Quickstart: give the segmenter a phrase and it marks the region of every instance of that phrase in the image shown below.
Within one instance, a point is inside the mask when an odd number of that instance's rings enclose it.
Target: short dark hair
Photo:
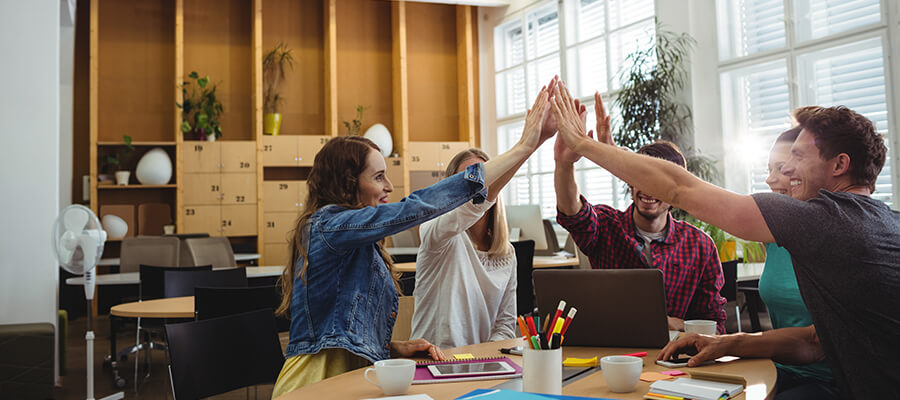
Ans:
[[[677,146],[672,142],[664,140],[658,140],[653,143],[645,145],[638,150],[636,153],[666,160],[685,168],[686,164],[685,158]]]
[[[821,159],[829,160],[844,152],[850,159],[849,173],[853,184],[866,186],[874,192],[876,180],[884,165],[887,151],[882,135],[877,133],[875,126],[868,118],[844,106],[829,107],[807,106],[794,110],[793,115],[799,126],[813,135],[815,144],[819,151]]]
[[[777,137],[776,142],[777,143],[785,142],[789,143],[793,143],[797,138],[802,130],[801,126],[795,126],[783,132]]]

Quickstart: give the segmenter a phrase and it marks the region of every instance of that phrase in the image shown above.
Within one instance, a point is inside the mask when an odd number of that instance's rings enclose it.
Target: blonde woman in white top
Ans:
[[[448,348],[516,337],[516,295],[517,281],[515,252],[508,240],[508,230],[504,208],[498,194],[516,172],[517,166],[489,186],[487,200],[480,204],[467,203],[443,215],[420,226],[421,245],[418,252],[416,267],[415,309],[412,321],[412,337],[423,338],[442,348]],[[470,149],[457,154],[448,165],[446,176],[450,176],[473,164],[487,161],[488,157],[481,149]]]

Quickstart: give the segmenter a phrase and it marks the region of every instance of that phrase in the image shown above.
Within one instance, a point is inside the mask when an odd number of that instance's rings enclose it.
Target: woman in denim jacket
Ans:
[[[307,181],[309,195],[304,210],[298,219],[291,245],[291,261],[281,280],[283,299],[277,313],[291,316],[290,341],[286,351],[286,360],[273,391],[273,398],[305,385],[390,357],[407,357],[421,351],[439,360],[444,358],[441,350],[423,339],[399,342],[390,342],[398,307],[398,291],[390,269],[392,263],[380,243],[384,238],[437,217],[469,201],[484,202],[487,187],[505,175],[512,175],[537,148],[556,132],[541,133],[541,128],[548,115],[550,91],[543,87],[528,115],[521,139],[511,150],[487,162],[471,165],[464,171],[414,193],[397,203],[385,204],[393,187],[385,174],[385,162],[376,145],[362,137],[337,137],[330,140],[317,154]]]

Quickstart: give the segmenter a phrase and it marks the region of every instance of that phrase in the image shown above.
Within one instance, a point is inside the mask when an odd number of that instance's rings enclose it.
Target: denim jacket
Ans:
[[[474,164],[462,172],[416,192],[399,202],[358,209],[349,209],[333,205],[323,207],[314,213],[303,228],[304,243],[309,259],[305,281],[298,276],[304,261],[301,256],[297,262],[290,308],[291,312],[290,342],[286,350],[286,358],[301,354],[314,354],[325,348],[343,348],[372,362],[389,358],[391,337],[398,309],[398,296],[393,279],[379,253],[377,241],[437,217],[471,200],[480,203],[486,196],[483,164]]]

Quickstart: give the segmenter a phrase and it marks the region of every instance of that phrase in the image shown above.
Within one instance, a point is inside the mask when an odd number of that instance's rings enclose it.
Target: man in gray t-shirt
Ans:
[[[805,201],[774,193],[762,193],[753,196],[777,244],[787,249],[790,253],[802,297],[812,316],[821,346],[828,357],[841,392],[865,399],[882,397],[887,393],[900,391],[900,344],[896,340],[900,334],[900,263],[900,213],[892,210],[884,203],[868,196],[821,190],[815,198]]]
[[[622,150],[612,145],[608,124],[598,125],[596,142],[590,138],[578,115],[578,105],[561,82],[552,101],[560,138],[574,152],[600,165],[619,178],[657,198],[744,239],[776,243],[788,249],[792,257],[802,295],[815,324],[807,327],[777,329],[761,333],[712,336],[689,334],[671,343],[659,353],[659,359],[667,359],[684,351],[696,351],[688,366],[729,354],[745,357],[766,357],[785,364],[805,364],[828,359],[832,366],[838,396],[846,398],[900,398],[900,343],[895,339],[900,337],[900,217],[883,203],[870,197],[885,160],[886,146],[871,121],[846,107],[801,107],[792,116],[802,129],[781,172],[791,178],[791,198],[780,194],[741,195],[716,187],[667,162]],[[834,398],[828,387],[815,398]],[[599,121],[607,121],[605,110],[600,106],[597,117]]]

